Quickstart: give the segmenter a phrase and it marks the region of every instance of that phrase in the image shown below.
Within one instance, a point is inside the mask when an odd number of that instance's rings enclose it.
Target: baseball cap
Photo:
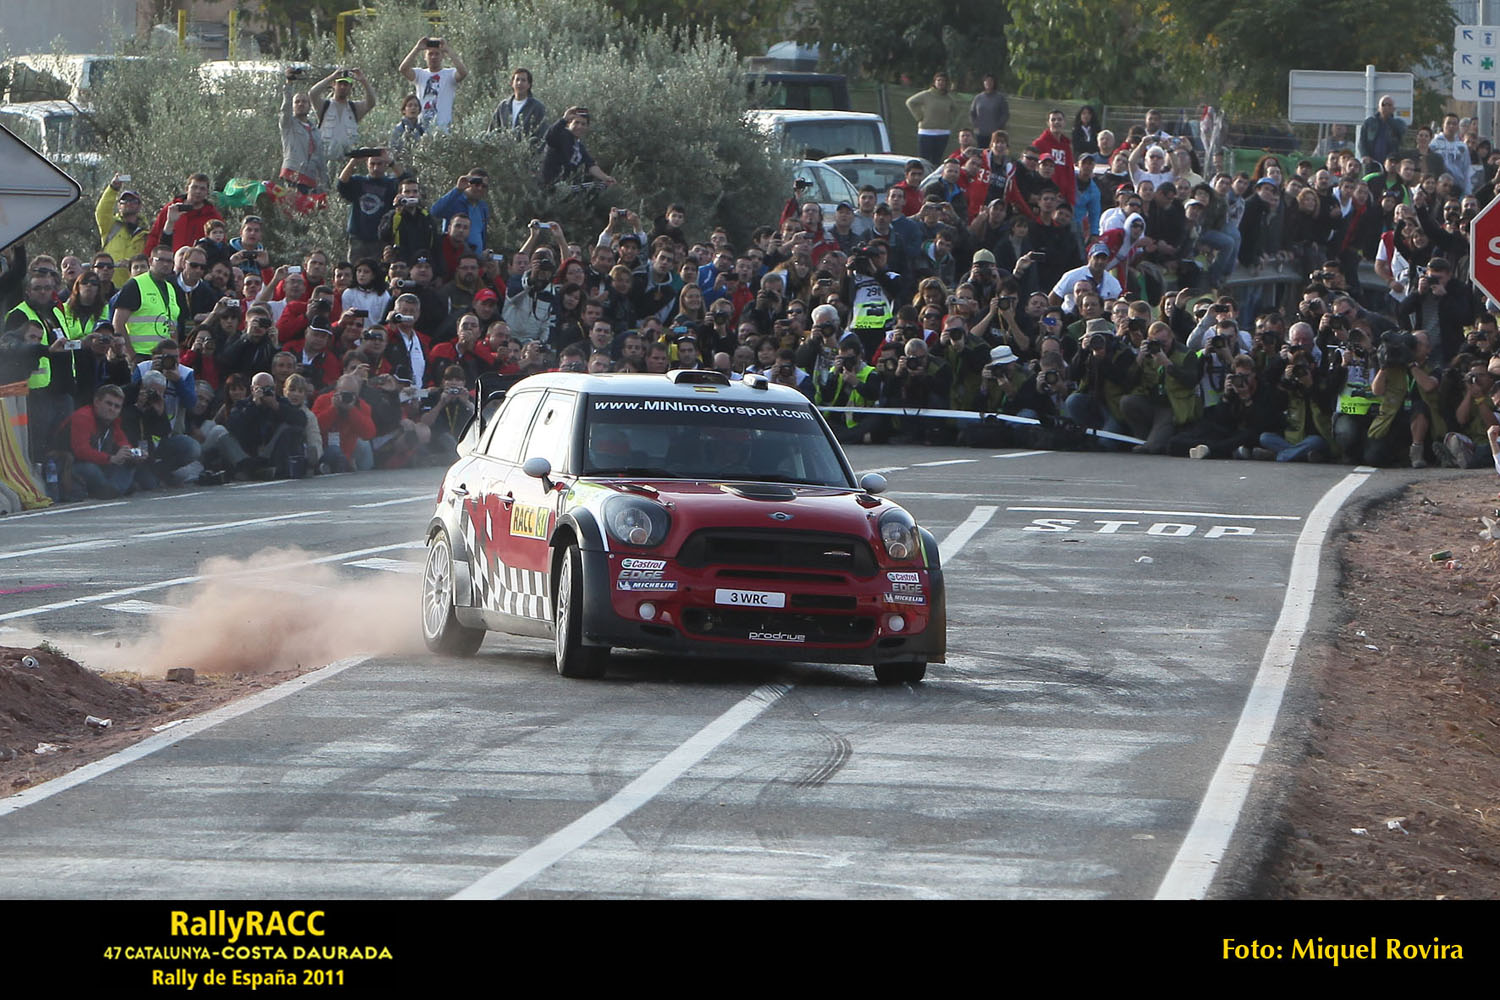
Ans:
[[[836,210],[844,210],[853,211],[853,206],[846,202],[841,202],[836,205]]]
[[[476,293],[473,298],[473,302],[488,301],[498,301],[498,295],[493,289],[485,288]]]
[[[992,265],[996,264],[996,259],[993,253],[987,249],[981,249],[974,253],[972,260],[973,264],[988,264]]]
[[[1107,244],[1101,242],[1093,244],[1089,250],[1089,256],[1102,255],[1109,256],[1112,252]]]
[[[141,197],[135,190],[123,190],[119,195],[117,200],[124,201],[122,200],[132,199],[137,201],[141,201]]]
[[[1276,180],[1271,177],[1264,177],[1256,182],[1256,187],[1268,185],[1274,188],[1279,186]]]

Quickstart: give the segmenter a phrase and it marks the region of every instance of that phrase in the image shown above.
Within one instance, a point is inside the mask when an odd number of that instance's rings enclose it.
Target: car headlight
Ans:
[[[905,511],[893,509],[885,513],[879,520],[879,530],[881,541],[887,555],[893,560],[906,561],[918,558],[921,553],[920,538],[914,521]]]
[[[670,515],[664,507],[641,498],[624,496],[615,496],[606,504],[604,518],[606,529],[612,539],[629,546],[647,548],[662,544],[670,529]]]

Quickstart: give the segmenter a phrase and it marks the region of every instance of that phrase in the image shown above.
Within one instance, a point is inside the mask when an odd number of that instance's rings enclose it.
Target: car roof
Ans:
[[[0,104],[0,112],[8,113],[31,118],[44,118],[56,115],[76,116],[83,113],[79,106],[68,100],[44,100],[36,101]]]
[[[514,385],[509,391],[512,395],[525,389],[552,388],[592,394],[671,399],[702,399],[706,394],[724,400],[810,404],[802,393],[791,387],[768,383],[765,388],[753,388],[740,380],[730,380],[727,385],[714,381],[673,381],[673,374],[623,373],[580,373],[546,372],[530,376]]]
[[[817,110],[783,109],[755,109],[746,113],[753,116],[792,121],[838,119],[853,119],[884,122],[880,115],[871,113],[821,109]]]

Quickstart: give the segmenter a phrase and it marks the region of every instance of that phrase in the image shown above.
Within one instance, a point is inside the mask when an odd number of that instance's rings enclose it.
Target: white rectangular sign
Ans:
[[[1296,123],[1361,125],[1374,111],[1366,106],[1366,72],[1294,70],[1289,72],[1289,120]],[[1414,79],[1412,73],[1376,72],[1374,84],[1374,96],[1392,95],[1396,103],[1396,116],[1410,123],[1413,112]]]

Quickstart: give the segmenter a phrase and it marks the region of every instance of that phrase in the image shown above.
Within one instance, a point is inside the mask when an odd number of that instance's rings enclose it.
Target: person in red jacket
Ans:
[[[905,179],[892,187],[901,191],[904,197],[903,214],[908,217],[916,215],[920,210],[925,198],[921,185],[927,169],[922,160],[912,160],[907,162],[905,169]]]
[[[131,492],[137,487],[137,473],[146,468],[144,453],[131,447],[120,420],[125,398],[122,388],[113,384],[106,384],[96,389],[92,403],[79,408],[68,419],[65,426],[74,460],[73,475],[79,486],[95,499],[110,499]]]
[[[146,241],[145,253],[149,256],[158,244],[169,242],[174,252],[183,247],[192,245],[204,238],[207,222],[223,218],[220,212],[209,200],[211,189],[208,174],[196,173],[187,178],[187,192],[185,197],[174,199],[159,211]]]
[[[312,407],[325,441],[323,467],[331,472],[363,471],[374,466],[356,462],[355,457],[359,444],[374,438],[376,431],[368,404],[360,398],[360,379],[353,375],[344,375],[338,381],[334,390],[319,397]]]
[[[320,327],[308,326],[304,339],[294,340],[284,345],[284,349],[297,357],[301,374],[308,379],[316,392],[320,393],[336,384],[342,373],[342,365],[332,348],[333,335],[331,331]]]
[[[1066,130],[1066,118],[1060,110],[1052,110],[1048,116],[1048,128],[1032,143],[1043,155],[1052,158],[1056,166],[1053,177],[1063,197],[1070,206],[1076,204],[1077,195],[1074,168],[1074,156],[1071,139]]]

